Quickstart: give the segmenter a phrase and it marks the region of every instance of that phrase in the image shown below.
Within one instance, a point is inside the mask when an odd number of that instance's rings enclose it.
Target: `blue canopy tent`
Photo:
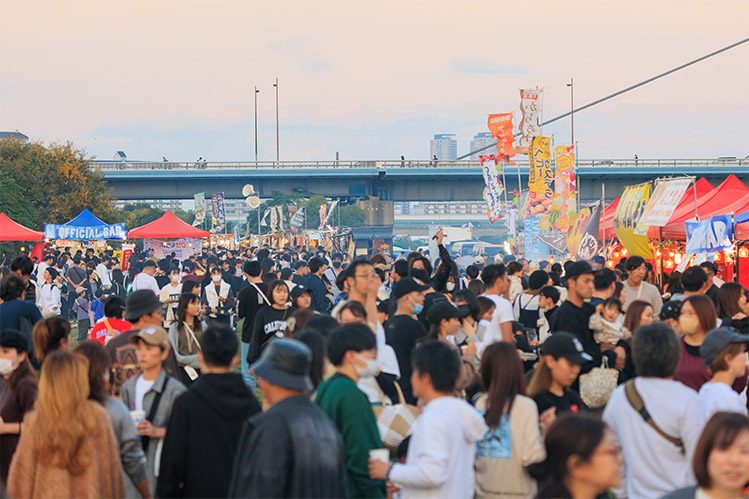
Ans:
[[[45,224],[45,238],[54,239],[87,240],[114,239],[124,240],[128,237],[123,223],[108,225],[91,213],[88,209],[84,209],[79,215],[70,221],[62,225],[50,224]]]

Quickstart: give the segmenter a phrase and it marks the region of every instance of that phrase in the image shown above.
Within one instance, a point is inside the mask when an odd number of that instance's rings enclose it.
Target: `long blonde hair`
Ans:
[[[39,461],[44,464],[67,469],[73,475],[84,472],[90,463],[90,454],[82,452],[86,437],[90,438],[96,425],[95,412],[90,409],[95,403],[87,400],[89,395],[88,361],[84,356],[63,351],[55,351],[46,358],[42,368],[38,396],[35,406],[37,429],[34,436],[34,449]]]

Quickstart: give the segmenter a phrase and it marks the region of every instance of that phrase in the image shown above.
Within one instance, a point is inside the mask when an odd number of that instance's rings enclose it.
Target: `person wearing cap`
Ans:
[[[627,342],[621,341],[616,345],[614,350],[606,350],[602,352],[595,340],[592,331],[589,326],[590,318],[595,312],[595,307],[585,300],[592,298],[594,287],[594,277],[592,268],[587,261],[577,261],[569,266],[567,272],[567,281],[568,293],[567,298],[554,314],[550,323],[550,330],[552,334],[561,331],[573,334],[583,346],[590,359],[581,364],[580,373],[585,374],[595,367],[599,367],[602,362],[602,356],[606,356],[609,366],[620,370],[625,366],[627,355]]]
[[[154,260],[148,259],[143,265],[142,271],[136,275],[133,281],[132,290],[133,292],[146,289],[151,290],[157,297],[160,293],[160,288],[154,276],[157,271],[157,265]]]
[[[427,315],[430,329],[424,340],[436,340],[444,342],[454,349],[461,358],[461,372],[455,387],[455,396],[462,397],[464,390],[468,389],[475,381],[477,344],[473,341],[469,341],[463,348],[459,349],[455,344],[455,335],[462,324],[460,319],[470,315],[469,307],[457,307],[448,302],[434,304]],[[477,328],[477,323],[472,324],[463,323],[463,332],[470,338],[474,336]]]
[[[679,318],[681,311],[681,301],[670,301],[665,302],[663,306],[659,317],[661,321],[669,325],[680,335],[679,322]]]
[[[163,317],[161,303],[157,296],[150,290],[140,290],[132,293],[127,297],[125,321],[132,323],[132,329],[122,332],[106,343],[105,348],[111,360],[113,394],[117,397],[124,382],[138,373],[140,369],[135,346],[130,341],[130,337],[143,328],[155,326],[161,327]],[[167,373],[172,376],[178,376],[179,369],[174,353],[170,350],[165,366]]]
[[[167,431],[167,426],[174,402],[187,389],[181,382],[167,374],[163,366],[170,354],[170,344],[167,332],[159,326],[148,326],[137,331],[130,335],[128,341],[135,346],[138,363],[142,371],[134,377],[127,380],[122,386],[121,395],[123,402],[130,411],[137,411],[141,417],[136,426],[139,435],[142,439],[146,456],[148,477],[151,490],[155,492],[159,466],[158,455]]]
[[[561,414],[568,412],[577,413],[585,408],[579,394],[571,388],[580,372],[580,366],[590,361],[592,357],[585,352],[581,343],[573,334],[558,332],[548,337],[541,347],[541,360],[534,372],[528,387],[528,395],[536,402],[543,426],[547,427]]]
[[[299,341],[291,339],[276,339],[265,349],[260,359],[251,365],[262,393],[265,412],[254,416],[246,422],[239,439],[227,497],[347,497],[345,451],[341,435],[323,411],[313,404],[309,396],[312,384],[308,374],[312,356],[309,347]]]
[[[674,490],[689,486],[695,482],[690,467],[690,462],[702,428],[695,391],[673,379],[680,356],[679,340],[670,326],[659,322],[640,327],[634,335],[632,349],[637,378],[615,388],[603,412],[603,420],[611,427],[621,445],[626,464],[624,490],[617,490],[617,496],[650,499],[659,498]],[[647,412],[660,431],[655,430],[632,405],[625,390],[628,383],[632,383]],[[676,444],[675,439],[682,441],[683,449]]]
[[[399,383],[407,403],[412,404],[417,403],[411,392],[411,374],[412,370],[411,355],[418,342],[427,335],[427,331],[421,322],[416,319],[423,308],[424,298],[423,292],[428,288],[411,277],[403,277],[394,285],[393,294],[396,304],[396,310],[393,316],[385,325],[386,343],[391,346],[395,352],[401,375]]]
[[[594,271],[597,271],[603,269],[605,264],[605,259],[603,256],[597,255],[591,259],[591,264]]]
[[[4,488],[7,484],[7,479],[11,461],[20,437],[24,415],[33,408],[37,395],[37,378],[29,359],[29,347],[26,337],[16,330],[6,329],[0,333],[0,375],[4,378],[0,388],[0,486]]]
[[[313,298],[312,293],[310,289],[303,285],[297,285],[292,289],[290,294],[292,306],[299,310],[310,309],[312,304]],[[315,313],[318,313],[315,309]]]
[[[88,336],[91,324],[91,320],[89,312],[90,303],[87,297],[87,289],[80,285],[75,291],[76,295],[76,299],[73,305],[73,310],[76,314],[77,319],[78,337],[79,342],[84,341]]]
[[[732,387],[737,378],[746,376],[748,359],[747,350],[749,339],[749,335],[738,334],[733,328],[717,328],[708,333],[700,348],[700,353],[705,358],[705,363],[712,375],[711,379],[700,388],[698,395],[698,401],[702,419],[706,423],[714,413],[721,411],[737,412],[747,415],[746,393],[738,394]]]

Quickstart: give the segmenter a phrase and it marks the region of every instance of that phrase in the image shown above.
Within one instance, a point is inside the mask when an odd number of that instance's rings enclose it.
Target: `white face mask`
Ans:
[[[176,274],[171,276],[171,281],[177,283],[180,281],[180,277],[179,274]]]
[[[222,280],[222,276],[220,275],[214,275],[212,278],[213,282],[217,283],[221,281]]]
[[[17,366],[13,366],[13,361],[9,359],[5,358],[0,358],[0,375],[3,375],[8,374],[12,372],[16,369]]]
[[[450,282],[446,283],[446,290],[450,292],[452,292],[455,288],[455,283],[453,282]]]
[[[366,363],[366,367],[355,366],[356,373],[360,378],[373,377],[379,373],[380,369],[377,360],[373,359],[369,359],[365,358],[358,354],[356,354],[357,358],[362,361]]]

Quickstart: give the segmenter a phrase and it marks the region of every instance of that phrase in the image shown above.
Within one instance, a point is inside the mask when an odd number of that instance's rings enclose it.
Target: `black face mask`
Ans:
[[[336,261],[334,262],[333,263],[333,267],[336,268],[336,269],[341,267],[341,262]]]

